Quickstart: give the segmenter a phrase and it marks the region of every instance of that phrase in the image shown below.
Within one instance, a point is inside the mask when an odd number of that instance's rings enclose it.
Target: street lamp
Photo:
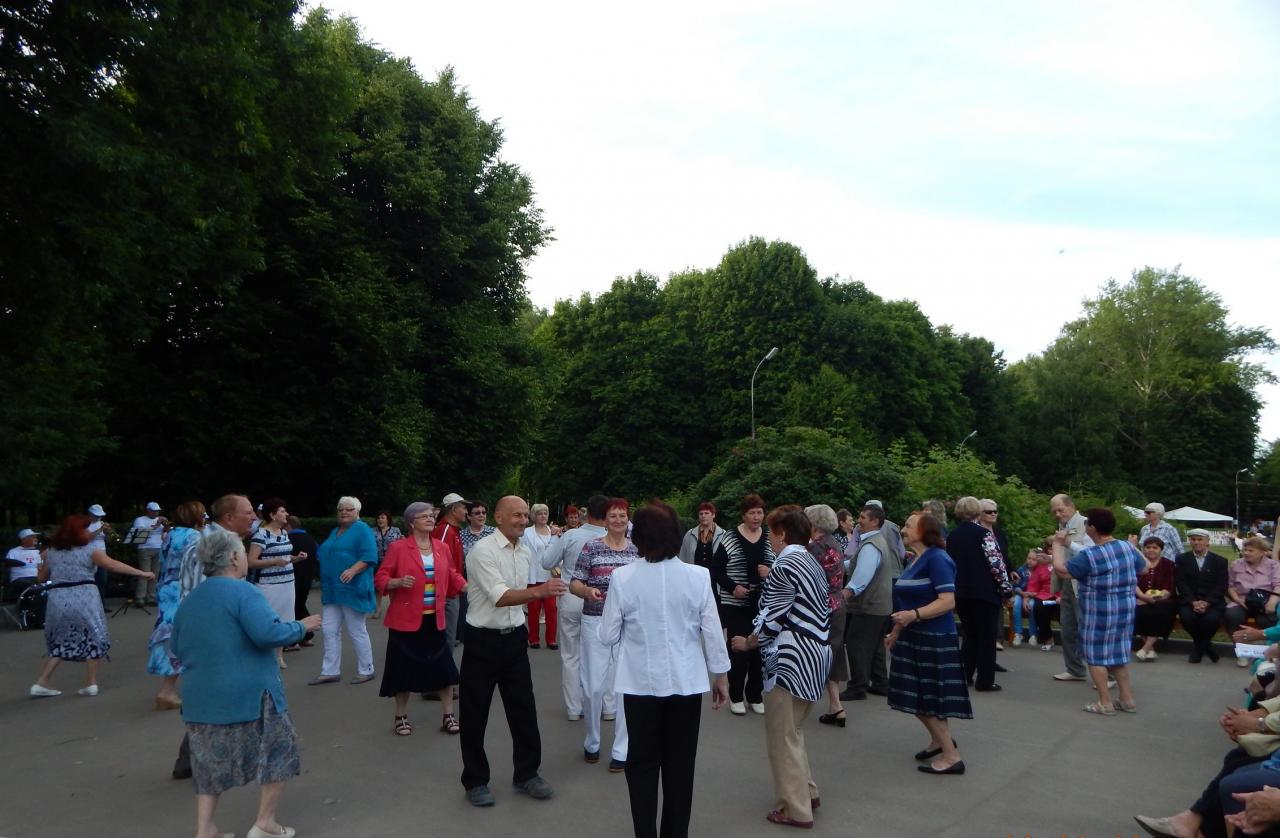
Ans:
[[[767,352],[757,365],[751,379],[751,436],[754,441],[755,437],[754,393],[754,384],[756,376],[761,366],[767,361],[773,358],[779,351],[778,347],[774,346]]]
[[[957,453],[962,452],[967,442],[971,439],[976,435],[978,431],[974,429],[966,436],[958,446]]]
[[[1239,475],[1248,471],[1248,467],[1238,469],[1235,475],[1235,520],[1237,531],[1241,530],[1239,491]]]

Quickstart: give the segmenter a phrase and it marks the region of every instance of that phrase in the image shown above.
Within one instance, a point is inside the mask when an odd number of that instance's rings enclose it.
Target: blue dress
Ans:
[[[949,612],[936,617],[915,622],[902,630],[893,648],[888,695],[889,707],[915,715],[939,718],[973,718],[953,613]],[[955,563],[943,549],[930,547],[905,569],[893,586],[894,611],[910,610],[923,607],[937,599],[939,593],[955,593]]]
[[[1078,582],[1078,596],[1083,615],[1080,631],[1084,659],[1091,666],[1119,666],[1129,664],[1134,632],[1137,576],[1147,568],[1141,553],[1125,540],[1114,539],[1103,544],[1088,547],[1071,558],[1066,565],[1068,571]]]
[[[362,521],[357,520],[341,533],[336,527],[318,549],[322,599],[322,604],[346,606],[359,613],[369,614],[375,610],[374,577],[378,563],[378,557],[373,529]],[[340,574],[357,561],[364,561],[367,567],[348,583],[342,583]]]
[[[199,531],[186,527],[174,527],[169,533],[161,553],[157,585],[158,615],[148,643],[149,653],[147,668],[149,674],[161,676],[181,675],[183,670],[181,662],[172,651],[170,642],[173,620],[181,602],[205,577],[195,551],[202,535]]]

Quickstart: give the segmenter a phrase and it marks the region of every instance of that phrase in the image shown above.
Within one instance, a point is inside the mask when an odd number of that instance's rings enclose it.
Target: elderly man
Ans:
[[[582,619],[584,601],[575,595],[560,597],[558,608],[558,623],[560,652],[562,663],[562,690],[567,716],[570,721],[582,720],[584,705],[584,689],[581,681]],[[586,508],[587,522],[558,536],[543,552],[542,565],[556,578],[568,580],[571,576],[582,548],[587,542],[605,536],[604,520],[609,498],[599,493],[589,498]],[[611,688],[606,691],[603,717],[608,721],[616,716],[616,696]]]
[[[460,674],[460,716],[466,720],[461,736],[463,764],[462,780],[468,802],[477,807],[494,806],[495,799],[489,788],[490,773],[484,741],[494,689],[499,689],[513,742],[513,784],[516,791],[540,800],[552,797],[552,789],[539,774],[541,747],[528,651],[528,633],[522,606],[533,600],[563,594],[567,584],[555,577],[540,585],[528,587],[529,550],[521,538],[529,522],[528,504],[517,496],[505,496],[495,507],[496,531],[476,543],[468,556],[470,601],[467,619],[468,632]]]
[[[168,522],[160,514],[161,508],[158,502],[152,501],[146,504],[144,514],[135,518],[130,531],[128,541],[137,545],[138,566],[140,570],[160,572],[158,558],[164,543],[164,536]],[[136,583],[134,600],[137,604],[156,605],[156,581],[140,577]]]
[[[39,569],[43,559],[42,552],[38,546],[38,535],[33,529],[25,528],[18,533],[19,545],[10,549],[7,553],[4,562],[9,569],[9,588],[15,597],[20,597],[21,593],[37,582]]]
[[[1138,547],[1145,542],[1148,537],[1153,535],[1161,539],[1164,544],[1162,555],[1171,561],[1175,561],[1183,551],[1182,541],[1176,528],[1164,520],[1165,508],[1161,503],[1153,502],[1147,504],[1144,510],[1145,523],[1141,529],[1139,536],[1130,538],[1130,542]]]
[[[457,493],[449,493],[442,499],[438,522],[432,537],[442,541],[450,548],[451,555],[455,557],[461,568],[462,576],[466,577],[465,557],[461,537],[461,529],[466,521],[467,511],[470,502]],[[462,638],[458,630],[465,593],[457,597],[448,598],[446,602],[446,635],[449,648],[453,649]]]
[[[1225,605],[1225,596],[1229,578],[1229,567],[1225,558],[1209,551],[1209,532],[1203,529],[1190,529],[1187,536],[1192,549],[1178,556],[1175,563],[1175,573],[1179,618],[1184,629],[1192,636],[1194,647],[1188,658],[1189,663],[1199,663],[1205,655],[1216,664],[1220,656],[1212,647],[1211,640],[1222,621]]]
[[[889,544],[883,532],[885,519],[883,508],[867,504],[859,513],[859,547],[855,559],[845,561],[849,580],[843,591],[847,611],[846,646],[850,668],[850,680],[846,689],[839,696],[841,700],[865,700],[868,694],[887,695],[888,675],[884,652],[885,621],[893,611],[892,581],[902,573],[902,563],[895,550]]]
[[[902,539],[900,527],[889,519],[881,501],[873,499],[865,502],[864,506],[870,506],[880,509],[885,516],[881,530],[886,542],[892,551],[897,553],[900,563],[905,562],[906,554],[905,546]]]
[[[1081,618],[1081,607],[1077,598],[1075,580],[1059,578],[1055,573],[1053,577],[1053,590],[1059,593],[1059,617],[1062,639],[1062,652],[1066,670],[1053,676],[1058,681],[1086,681],[1086,674],[1079,633]],[[1069,559],[1093,543],[1085,531],[1085,517],[1078,512],[1074,501],[1069,495],[1060,493],[1051,498],[1050,511],[1058,523],[1058,530],[1067,532],[1066,548]]]

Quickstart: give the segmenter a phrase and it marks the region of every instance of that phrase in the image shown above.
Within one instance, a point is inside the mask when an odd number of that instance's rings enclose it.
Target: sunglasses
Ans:
[[[998,514],[998,510],[982,510],[982,514],[996,515]]]

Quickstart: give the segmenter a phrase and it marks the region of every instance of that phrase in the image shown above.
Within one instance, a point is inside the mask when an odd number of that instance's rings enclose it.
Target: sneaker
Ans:
[[[1039,648],[1043,652],[1051,652],[1054,647],[1052,642],[1041,645]]]
[[[41,686],[42,685],[34,684],[29,688],[29,695],[32,697],[55,697],[61,695],[61,691]]]
[[[1004,643],[1000,641],[996,641],[995,647],[997,651],[1004,651],[1005,649]]]
[[[1157,654],[1154,650],[1147,653],[1146,660],[1148,662],[1157,660]]]
[[[1083,675],[1075,675],[1069,672],[1065,671],[1060,673],[1059,673],[1052,676],[1054,680],[1066,682],[1067,681],[1085,681],[1086,677]]]
[[[1244,668],[1249,666],[1249,661],[1247,658],[1239,657],[1236,660],[1237,667]]]
[[[1015,647],[1019,646],[1023,644],[1023,639],[1021,635],[1015,635],[1011,644]]]
[[[472,805],[478,807],[489,807],[495,805],[495,799],[487,785],[481,785],[466,789],[466,795],[467,801]]]
[[[521,783],[514,783],[513,788],[519,793],[526,794],[535,799],[543,800],[553,797],[553,790],[545,780],[536,774],[535,776]]]
[[[730,710],[733,715],[742,716],[746,714],[746,707],[744,702],[738,701],[740,702],[730,702]]]
[[[609,773],[622,773],[626,767],[626,760],[611,759],[608,767]]]
[[[1134,658],[1139,661],[1146,661],[1146,653],[1144,649],[1139,649],[1132,654]]]
[[[99,689],[98,685],[94,684],[79,689],[77,691],[78,695],[91,697],[99,695]]]
[[[581,721],[582,719],[582,713],[567,713],[567,720],[572,722]]]
[[[603,712],[601,718],[604,721],[615,721],[616,717],[616,713],[612,712]]]
[[[762,703],[749,703],[750,709],[755,713],[761,715],[765,715],[765,705]]]

